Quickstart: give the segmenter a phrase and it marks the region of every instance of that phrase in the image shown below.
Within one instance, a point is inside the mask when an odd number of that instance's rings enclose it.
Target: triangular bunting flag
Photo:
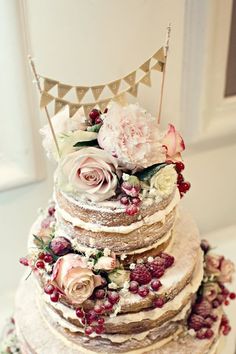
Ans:
[[[134,85],[136,86],[131,87],[128,91],[128,93],[129,93],[135,97],[137,97],[138,91],[138,84]]]
[[[58,94],[59,98],[62,98],[69,92],[72,87],[72,86],[64,84],[58,83]]]
[[[144,72],[148,72],[150,68],[151,57],[150,59],[145,62],[145,63],[140,66],[140,69],[144,71]]]
[[[43,108],[47,106],[54,98],[54,97],[46,92],[42,91],[41,95],[40,104],[40,108]]]
[[[108,84],[108,86],[112,93],[115,95],[117,94],[120,86],[121,81],[120,79],[115,81],[114,81]]]
[[[92,92],[95,100],[99,100],[98,99],[100,96],[105,86],[103,85],[98,85],[100,86],[95,86],[91,87]]]
[[[160,62],[156,62],[152,67],[151,69],[156,70],[162,72],[163,70],[164,64]]]
[[[104,99],[106,100],[99,101],[98,104],[101,111],[104,112],[108,105],[110,101],[110,99]]]
[[[69,109],[69,116],[72,117],[74,116],[76,112],[80,109],[81,105],[80,104],[68,103]]]
[[[149,72],[139,81],[142,83],[146,85],[147,86],[151,87],[151,79],[150,72]]]
[[[48,92],[46,91],[48,91],[52,88],[57,84],[58,84],[58,81],[52,80],[53,79],[44,78],[44,91]]]
[[[128,105],[127,104],[126,93],[124,92],[122,93],[117,96],[113,97],[113,99],[112,100],[116,102],[122,106]]]
[[[125,77],[124,76],[124,80],[131,86],[134,86],[136,77],[136,71],[133,72]]]
[[[91,110],[95,107],[97,103],[92,104],[90,103],[88,104],[83,104],[84,113],[86,117],[88,117],[90,112],[91,112]]]
[[[78,86],[77,88],[76,86],[76,92],[78,101],[81,102],[81,101],[89,89],[89,87]]]
[[[153,56],[155,59],[162,63],[165,63],[166,60],[164,51],[164,47],[161,47]]]
[[[55,101],[55,105],[54,110],[55,114],[56,114],[65,106],[70,102],[64,101],[66,100],[58,99],[56,97]]]

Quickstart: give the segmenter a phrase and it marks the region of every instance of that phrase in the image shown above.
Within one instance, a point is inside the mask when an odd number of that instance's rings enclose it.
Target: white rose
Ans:
[[[156,189],[159,196],[165,197],[171,194],[177,182],[177,173],[173,165],[167,165],[167,166],[158,171],[151,179],[150,183],[150,187]]]

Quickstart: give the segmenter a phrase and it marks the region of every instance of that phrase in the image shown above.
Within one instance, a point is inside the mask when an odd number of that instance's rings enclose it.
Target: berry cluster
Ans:
[[[146,297],[151,290],[155,292],[159,290],[162,285],[161,281],[159,280],[164,274],[167,268],[171,267],[174,262],[174,257],[166,253],[162,252],[161,254],[153,259],[153,261],[142,264],[137,264],[130,274],[130,282],[129,291],[132,293],[137,294],[142,297]],[[159,296],[159,297],[155,298],[153,302],[153,307],[162,307],[165,302],[164,298]]]
[[[183,162],[182,161],[178,161],[174,163],[175,165],[175,169],[178,175],[177,180],[177,185],[180,193],[181,199],[185,193],[189,190],[191,186],[190,182],[184,180],[184,177],[181,172],[184,170],[185,166]],[[172,163],[174,162],[169,162]]]
[[[97,109],[93,109],[89,114],[89,122],[93,127],[93,125],[102,124],[102,120],[101,117],[102,112],[101,111]],[[104,112],[105,113],[107,113],[107,107]]]
[[[35,260],[34,264],[31,265],[29,259],[28,259],[25,257],[20,258],[19,262],[23,265],[26,266],[32,266],[30,267],[34,270],[39,269],[45,269],[45,265],[47,264],[51,264],[54,260],[52,255],[49,253],[44,253],[42,252],[38,254],[38,258]]]
[[[81,307],[76,309],[76,314],[84,328],[85,334],[89,336],[93,333],[99,334],[103,333],[105,329],[104,325],[105,321],[105,317],[103,317],[113,311],[114,305],[118,303],[120,299],[118,292],[114,291],[106,291],[108,290],[103,288],[99,288],[94,291],[93,297],[95,300],[94,306],[91,310],[86,310]]]
[[[136,214],[139,212],[139,208],[141,201],[139,194],[141,189],[140,184],[137,178],[133,176],[131,176],[128,181],[124,181],[121,185],[122,195],[121,193],[120,199],[120,203],[126,206],[126,213],[131,216]]]
[[[47,284],[44,288],[44,292],[48,295],[50,295],[50,300],[53,302],[58,302],[60,297],[61,292],[60,294],[59,288],[58,290],[54,285],[49,283],[50,284]]]

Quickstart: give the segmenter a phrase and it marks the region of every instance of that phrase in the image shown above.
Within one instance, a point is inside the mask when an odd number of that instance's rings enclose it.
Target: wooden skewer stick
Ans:
[[[168,52],[169,48],[169,44],[171,29],[171,25],[170,22],[167,28],[166,38],[164,50],[165,59],[165,63],[163,65],[163,71],[161,85],[160,100],[159,104],[158,119],[158,124],[160,124],[161,118],[162,107],[163,99],[164,88],[165,80],[166,69]]]
[[[44,108],[47,118],[52,135],[57,151],[59,157],[60,159],[60,151],[58,143],[56,136],[51,120],[49,112],[47,108],[48,107],[44,107]],[[36,83],[38,89],[40,94],[42,93],[42,89],[40,83],[39,77],[36,70],[34,61],[30,55],[28,55],[29,63],[31,67]]]

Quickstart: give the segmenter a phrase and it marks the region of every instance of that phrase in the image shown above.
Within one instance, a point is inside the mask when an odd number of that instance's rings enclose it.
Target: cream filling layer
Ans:
[[[118,226],[110,226],[102,225],[94,223],[88,223],[76,217],[71,216],[68,212],[63,209],[59,207],[59,206],[56,200],[56,209],[58,214],[62,216],[62,218],[69,222],[74,226],[82,228],[89,231],[96,232],[103,232],[114,233],[127,234],[133,231],[138,229],[143,226],[149,226],[155,223],[160,222],[164,223],[167,215],[173,210],[180,200],[179,190],[177,190],[174,197],[165,209],[158,211],[151,215],[146,216],[141,220],[125,226],[122,225]]]

